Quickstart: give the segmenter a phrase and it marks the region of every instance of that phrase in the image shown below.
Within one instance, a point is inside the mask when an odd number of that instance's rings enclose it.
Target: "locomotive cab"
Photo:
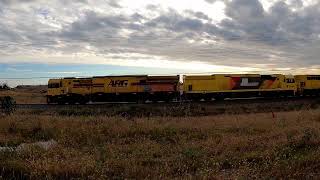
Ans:
[[[286,76],[285,81],[287,88],[291,89],[295,89],[296,88],[296,84],[295,79],[294,77],[287,77]]]
[[[296,94],[297,90],[297,86],[296,81],[294,77],[295,76],[285,76],[284,81],[284,83],[285,89],[294,91],[294,95]]]
[[[47,102],[48,104],[52,103],[56,103],[58,101],[58,97],[61,95],[62,87],[62,80],[60,79],[50,79],[48,83],[47,98]]]

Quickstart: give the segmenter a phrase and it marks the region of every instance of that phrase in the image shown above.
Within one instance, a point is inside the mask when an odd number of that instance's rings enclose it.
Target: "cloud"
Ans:
[[[244,23],[248,23],[255,20],[263,17],[264,10],[262,4],[257,0],[234,0],[225,4],[227,4],[226,13],[226,15],[236,21],[238,21]]]
[[[20,3],[28,3],[36,1],[34,0],[0,0],[0,4],[6,5]]]
[[[211,21],[212,19],[206,14],[202,12],[196,12],[189,10],[184,11],[191,16],[197,18],[201,20],[206,20]]]
[[[201,62],[205,64],[245,67],[254,67],[274,69],[279,68],[285,68],[314,67],[319,64],[318,58],[320,54],[320,3],[305,5],[301,0],[276,1],[266,10],[261,0],[240,0],[224,1],[225,5],[224,11],[226,18],[219,22],[213,21],[214,17],[210,16],[208,11],[195,11],[190,8],[179,12],[176,7],[167,7],[160,1],[141,7],[143,9],[129,9],[125,1],[104,0],[90,1],[85,0],[79,1],[74,0],[66,2],[58,1],[30,0],[16,1],[0,0],[4,8],[0,14],[0,63],[11,61],[23,61],[68,63],[109,63],[116,60],[124,65],[134,63],[137,59],[144,60],[153,58],[161,62]],[[215,3],[215,0],[205,0],[209,3]]]
[[[293,8],[288,4],[282,1],[278,1],[272,6],[268,12],[264,11],[262,4],[257,0],[234,0],[228,4],[227,2],[226,14],[230,19],[223,20],[220,25],[231,32],[237,32],[242,35],[241,38],[246,38],[246,39],[259,41],[264,43],[277,44],[297,42],[300,43],[304,41],[319,40],[320,28],[319,20],[318,16],[320,15],[319,4],[312,6],[303,8],[302,10],[297,11],[293,11]],[[297,0],[294,4],[300,3]]]
[[[204,25],[200,19],[194,18],[185,17],[179,14],[175,11],[174,10],[170,10],[170,12],[165,14],[163,14],[154,19],[150,20],[146,25],[153,28],[158,27],[156,28],[161,28],[166,30],[170,30],[178,32],[189,31],[196,31],[201,32],[202,28],[203,30]]]
[[[206,0],[204,1],[210,4],[212,4],[218,1],[227,1],[225,0]]]
[[[96,34],[94,33],[100,30],[102,30],[106,35],[108,34],[113,35],[124,26],[125,21],[127,21],[126,17],[120,16],[99,16],[97,13],[93,12],[86,12],[83,18],[78,20],[74,22],[63,30],[62,35],[66,37],[67,38],[81,39],[85,37],[89,37],[92,35],[98,36],[102,36],[102,34]]]
[[[119,4],[119,0],[108,0],[107,3],[112,7],[117,8],[121,8],[123,7]]]

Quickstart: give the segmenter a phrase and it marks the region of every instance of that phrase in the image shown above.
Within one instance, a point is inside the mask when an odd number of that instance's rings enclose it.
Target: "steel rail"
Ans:
[[[63,108],[69,108],[88,107],[93,108],[119,106],[136,106],[134,107],[157,106],[155,107],[170,105],[176,106],[177,105],[186,105],[190,104],[194,105],[213,106],[239,105],[258,104],[270,104],[270,105],[278,103],[307,103],[320,104],[320,97],[290,97],[288,98],[253,98],[239,99],[241,98],[235,99],[227,99],[223,101],[201,101],[197,102],[193,101],[173,102],[148,102],[141,104],[130,102],[109,102],[95,103],[91,103],[83,105],[78,104],[70,105],[66,104],[62,105],[54,104],[17,104],[16,107],[18,109],[40,109]]]

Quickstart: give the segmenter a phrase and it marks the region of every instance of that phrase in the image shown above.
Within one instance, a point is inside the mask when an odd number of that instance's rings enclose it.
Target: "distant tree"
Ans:
[[[1,84],[0,85],[0,89],[3,90],[7,90],[11,89],[7,83],[3,83]]]

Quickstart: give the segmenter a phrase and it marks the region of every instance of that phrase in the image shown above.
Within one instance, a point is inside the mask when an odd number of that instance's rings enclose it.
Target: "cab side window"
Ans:
[[[52,84],[48,84],[48,88],[59,88],[61,83],[50,83]]]
[[[308,79],[306,80],[320,80],[320,76],[310,76],[306,78]]]
[[[286,79],[286,82],[289,83],[295,83],[295,80],[293,79]]]

